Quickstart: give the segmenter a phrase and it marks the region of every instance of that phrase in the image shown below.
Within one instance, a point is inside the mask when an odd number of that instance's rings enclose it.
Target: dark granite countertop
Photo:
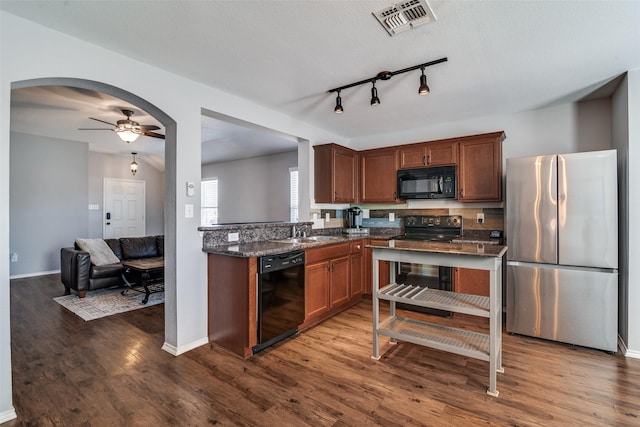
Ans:
[[[377,232],[372,230],[369,234],[331,234],[329,239],[313,242],[306,241],[299,243],[283,243],[269,240],[213,246],[211,247],[203,247],[203,252],[208,253],[244,257],[255,257],[298,250],[302,250],[329,245],[365,239],[388,240],[398,235],[398,233],[386,231],[382,232]],[[313,234],[316,236],[323,234]]]
[[[368,245],[368,247],[375,248],[398,250],[405,250],[417,252],[424,252],[467,255],[473,255],[485,257],[500,257],[506,253],[507,247],[502,245],[478,243],[477,244],[465,243],[450,243],[422,241],[400,240],[390,240],[382,243]]]

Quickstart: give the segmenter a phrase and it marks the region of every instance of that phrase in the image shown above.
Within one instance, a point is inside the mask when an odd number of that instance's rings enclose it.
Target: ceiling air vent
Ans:
[[[376,18],[391,36],[429,22],[438,20],[426,0],[409,0],[402,2],[396,3],[389,7],[373,13]]]

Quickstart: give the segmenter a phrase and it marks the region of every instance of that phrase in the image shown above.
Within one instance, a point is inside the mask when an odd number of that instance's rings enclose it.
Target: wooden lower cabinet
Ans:
[[[360,285],[352,280],[362,277],[359,266],[361,265],[362,253],[354,253],[355,261],[352,257],[351,248],[355,242],[347,242],[334,245],[329,245],[306,250],[305,257],[305,322],[299,329],[304,329],[330,317],[360,300],[362,292],[354,292]]]
[[[305,320],[316,317],[328,311],[330,306],[329,299],[329,261],[319,263],[305,266]]]
[[[489,296],[490,278],[489,271],[465,268],[453,268],[453,291],[460,293],[484,296]]]
[[[208,254],[208,331],[209,341],[218,345],[242,357],[246,358],[252,356],[252,347],[257,344],[257,324],[256,317],[257,297],[256,293],[257,257],[238,257],[214,254]]]

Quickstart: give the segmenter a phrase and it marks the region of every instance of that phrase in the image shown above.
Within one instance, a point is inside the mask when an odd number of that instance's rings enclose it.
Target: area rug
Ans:
[[[121,295],[124,288],[103,289],[87,292],[85,298],[80,298],[74,293],[64,296],[52,298],[58,303],[86,321],[94,320],[100,318],[116,314],[143,308],[163,303],[164,299],[163,284],[157,284],[149,287],[152,292],[157,291],[149,296],[149,301],[145,304],[141,303],[144,297],[144,293],[137,292],[133,290],[129,290],[125,295]]]

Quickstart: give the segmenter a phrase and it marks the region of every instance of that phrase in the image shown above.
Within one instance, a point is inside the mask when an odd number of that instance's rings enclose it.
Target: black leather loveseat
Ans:
[[[130,237],[115,239],[103,239],[107,244],[119,261],[110,264],[96,265],[92,262],[89,252],[81,250],[76,240],[74,247],[61,248],[61,280],[65,289],[65,295],[69,295],[71,289],[75,290],[80,298],[85,297],[87,291],[116,286],[125,285],[122,276],[122,261],[156,257],[163,259],[164,255],[164,236],[146,236],[144,237]]]

